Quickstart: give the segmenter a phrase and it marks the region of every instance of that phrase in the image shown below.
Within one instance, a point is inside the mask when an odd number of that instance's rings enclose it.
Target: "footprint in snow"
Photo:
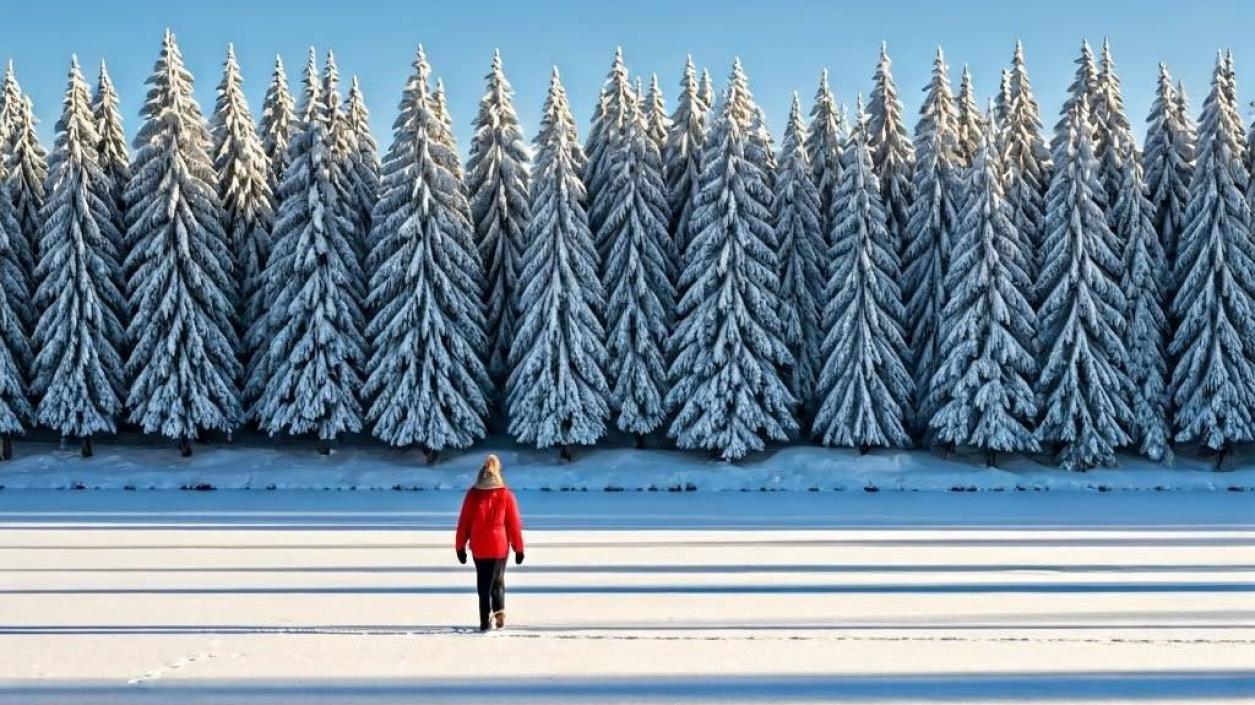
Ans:
[[[172,663],[127,680],[127,685],[140,685],[147,682],[160,679],[167,673],[181,670],[183,667],[201,660],[213,659],[215,656],[211,653],[183,656]]]

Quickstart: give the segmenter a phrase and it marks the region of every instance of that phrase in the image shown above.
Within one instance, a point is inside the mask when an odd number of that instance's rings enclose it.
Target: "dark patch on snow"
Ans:
[[[180,485],[180,490],[185,491],[193,491],[202,492],[215,491],[216,489],[212,484],[205,482],[201,482],[197,483]]]

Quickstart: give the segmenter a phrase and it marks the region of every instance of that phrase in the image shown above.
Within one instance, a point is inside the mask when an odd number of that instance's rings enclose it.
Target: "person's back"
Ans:
[[[504,627],[504,572],[510,548],[515,551],[517,564],[524,561],[524,549],[521,520],[516,498],[502,480],[500,463],[495,455],[489,455],[479,473],[476,483],[466,494],[459,517],[455,539],[455,551],[460,562],[466,563],[466,548],[469,544],[476,568],[480,615],[480,629],[486,632],[490,627],[490,617],[495,616],[496,627]]]
[[[508,557],[510,548],[514,548],[516,552],[522,552],[521,525],[516,499],[511,490],[503,486],[489,489],[474,487],[468,490],[459,522],[457,541],[457,546],[466,546],[469,541],[470,553],[476,558],[492,559]]]

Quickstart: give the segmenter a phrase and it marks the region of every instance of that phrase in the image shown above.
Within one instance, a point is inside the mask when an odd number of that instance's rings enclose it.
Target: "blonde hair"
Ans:
[[[494,454],[489,454],[486,458],[481,468],[481,473],[487,472],[496,475],[500,475],[502,467],[499,458]]]
[[[489,454],[480,469],[476,481],[475,486],[485,489],[504,486],[504,482],[502,476],[502,466],[499,458],[494,454]]]

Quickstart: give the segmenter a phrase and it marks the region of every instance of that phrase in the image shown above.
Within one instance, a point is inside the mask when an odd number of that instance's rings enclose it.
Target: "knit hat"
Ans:
[[[504,487],[505,485],[502,475],[502,470],[499,458],[494,453],[487,456],[478,474],[474,487],[477,489],[494,489]]]

